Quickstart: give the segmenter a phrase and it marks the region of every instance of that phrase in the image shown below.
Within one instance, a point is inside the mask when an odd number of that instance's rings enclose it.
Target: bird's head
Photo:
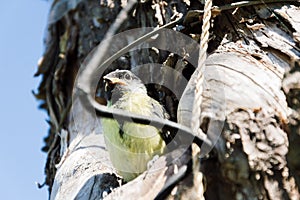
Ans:
[[[130,71],[128,70],[116,70],[104,76],[103,78],[106,83],[106,87],[109,86],[113,86],[113,88],[112,92],[114,93],[117,92],[122,94],[120,95],[130,92],[141,92],[146,93],[146,88],[140,79]]]

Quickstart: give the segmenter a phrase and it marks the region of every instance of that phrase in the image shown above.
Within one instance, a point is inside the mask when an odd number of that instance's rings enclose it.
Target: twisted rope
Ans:
[[[203,88],[204,76],[203,74],[205,70],[205,63],[207,56],[208,43],[209,37],[209,33],[211,14],[212,4],[212,0],[206,0],[205,2],[203,20],[201,38],[200,42],[200,46],[198,62],[198,66],[196,70],[196,79],[195,95],[193,105],[192,117],[191,124],[191,128],[194,134],[197,135],[203,134],[200,128],[200,120],[201,110],[202,98]]]
[[[203,20],[201,37],[198,62],[198,66],[196,70],[196,79],[195,95],[193,105],[191,127],[193,134],[198,136],[205,137],[207,136],[201,131],[200,125],[201,107],[202,101],[203,85],[204,79],[205,63],[207,56],[209,33],[211,14],[212,4],[212,0],[206,0],[205,2]],[[203,177],[201,172],[199,172],[200,166],[199,156],[200,154],[200,148],[194,144],[192,144],[193,169],[193,180],[195,191],[195,193],[199,195],[199,199],[204,199]]]

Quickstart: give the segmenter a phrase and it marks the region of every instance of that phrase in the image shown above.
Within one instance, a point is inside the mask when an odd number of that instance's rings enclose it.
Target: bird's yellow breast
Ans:
[[[138,175],[147,169],[147,164],[155,155],[159,155],[163,153],[165,147],[165,143],[162,139],[157,128],[152,126],[139,124],[131,122],[121,122],[114,119],[103,118],[102,122],[106,144],[113,165],[126,181],[130,181]],[[135,93],[126,93],[112,107],[128,111],[137,114],[148,116],[153,116],[152,104],[157,102],[145,94]]]
[[[152,110],[151,104],[150,103],[154,100],[145,94],[137,93],[125,93],[121,98],[119,102],[121,102],[115,106],[112,107],[114,107],[128,111],[133,113],[147,116],[151,116]]]

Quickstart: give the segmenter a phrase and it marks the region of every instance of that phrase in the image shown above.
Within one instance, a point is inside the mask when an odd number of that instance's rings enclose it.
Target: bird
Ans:
[[[109,156],[113,166],[122,177],[125,182],[129,182],[147,170],[148,163],[155,157],[163,154],[167,145],[161,136],[161,131],[154,126],[135,123],[128,121],[121,121],[117,119],[103,118],[101,122],[102,122],[104,137]],[[105,84],[105,88],[110,87],[111,88],[111,98],[108,102],[107,106],[112,108],[119,109],[133,113],[150,117],[157,117],[167,119],[170,117],[164,108],[159,102],[147,95],[147,89],[141,80],[129,70],[121,70],[117,69],[103,77]]]

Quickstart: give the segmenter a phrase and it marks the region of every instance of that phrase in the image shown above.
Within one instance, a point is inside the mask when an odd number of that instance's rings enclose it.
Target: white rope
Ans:
[[[202,131],[200,127],[201,106],[202,102],[203,85],[204,79],[205,63],[207,56],[207,52],[209,36],[210,21],[211,17],[212,0],[206,0],[205,2],[203,20],[201,37],[200,44],[199,56],[198,61],[198,66],[196,70],[196,78],[195,95],[193,105],[192,117],[191,124],[191,128],[194,135],[201,136],[206,136]],[[193,169],[193,181],[195,192],[199,197],[200,200],[204,199],[203,174],[199,172],[200,168],[200,164],[199,157],[201,149],[193,143],[192,145]]]
[[[211,17],[212,0],[206,0],[205,2],[203,20],[201,37],[199,55],[198,62],[198,66],[196,70],[197,76],[195,80],[196,80],[195,94],[193,105],[192,117],[191,124],[191,128],[194,134],[196,135],[203,134],[200,128],[200,120],[201,110],[202,98],[203,88],[204,76],[203,74],[205,70],[205,63],[207,56],[207,52],[209,36],[210,21]]]

